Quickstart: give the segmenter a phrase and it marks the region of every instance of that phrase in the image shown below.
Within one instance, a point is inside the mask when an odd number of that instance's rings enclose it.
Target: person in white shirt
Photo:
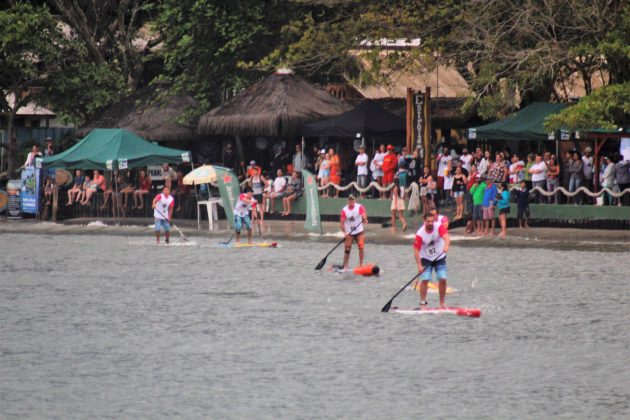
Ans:
[[[165,233],[165,242],[169,244],[170,219],[171,221],[174,204],[174,198],[170,194],[170,190],[168,187],[164,186],[161,194],[157,194],[152,203],[152,207],[154,210],[155,228],[155,232],[157,243],[160,244],[160,230],[163,229]]]
[[[281,198],[286,188],[287,182],[286,178],[283,176],[283,172],[280,168],[277,171],[277,176],[273,182],[273,189],[269,196],[270,200],[270,214],[274,214],[274,206],[275,198]]]
[[[438,286],[440,307],[445,308],[445,302],[444,302],[447,286],[447,275],[446,256],[450,245],[450,241],[447,229],[443,224],[437,224],[434,219],[434,215],[428,212],[424,217],[424,225],[417,231],[413,247],[414,255],[420,276],[421,281],[420,286],[420,302],[421,308],[427,305],[426,297],[428,288],[428,282],[432,280],[432,271],[435,270],[437,278],[439,282]]]
[[[383,163],[386,153],[385,145],[381,144],[378,151],[376,151],[374,157],[372,161],[372,168],[373,166],[372,173],[373,178],[381,187],[382,185],[383,171],[382,167]],[[384,193],[380,191],[379,195],[382,197]]]
[[[592,150],[590,147],[586,147],[584,151],[584,155],[582,156],[583,168],[584,179],[582,185],[589,189],[592,189],[593,185],[592,186],[593,176],[593,163]]]
[[[357,183],[360,188],[366,188],[368,183],[368,164],[369,158],[365,151],[365,147],[360,145],[359,150],[359,154],[355,160],[355,165],[357,168]],[[364,198],[364,192],[361,192],[359,197]]]
[[[356,242],[359,250],[359,266],[363,266],[364,262],[364,248],[365,244],[364,227],[368,223],[368,219],[365,207],[360,204],[356,203],[354,195],[348,196],[348,204],[341,210],[340,217],[340,228],[345,237],[344,244],[344,252],[343,269],[347,270],[349,266],[349,259],[353,241]]]
[[[444,192],[444,174],[448,164],[452,159],[448,148],[444,147],[442,150],[442,154],[438,155],[437,159],[438,163],[437,178],[437,183],[438,193],[441,199],[445,199]]]
[[[32,148],[31,152],[28,153],[26,160],[24,164],[20,169],[28,167],[31,167],[35,165],[35,159],[42,156],[38,145],[34,145]]]
[[[509,184],[519,184],[524,178],[524,173],[525,163],[521,160],[520,160],[518,154],[514,153],[511,159],[512,162],[509,167]]]
[[[469,174],[471,170],[472,159],[473,161],[473,157],[470,153],[469,155],[467,148],[463,148],[462,153],[462,154],[459,158],[460,161],[462,161],[462,166]]]
[[[531,175],[532,183],[533,188],[539,187],[545,191],[545,187],[547,178],[547,167],[540,153],[536,153],[535,162],[528,171]],[[542,202],[542,195],[537,190],[537,202],[540,203]]]

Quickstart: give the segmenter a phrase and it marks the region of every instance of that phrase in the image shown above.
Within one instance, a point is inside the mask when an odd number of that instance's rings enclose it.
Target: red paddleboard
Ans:
[[[468,317],[478,318],[481,314],[481,310],[477,308],[458,308],[454,307],[440,308],[403,308],[393,307],[388,311],[391,312],[408,315],[431,315],[450,314],[459,316]]]

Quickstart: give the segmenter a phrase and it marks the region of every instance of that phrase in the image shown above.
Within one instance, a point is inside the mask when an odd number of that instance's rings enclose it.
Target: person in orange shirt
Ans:
[[[382,167],[383,171],[383,187],[385,188],[393,183],[395,174],[397,169],[398,158],[395,153],[395,148],[391,145],[387,145],[387,152],[384,158]]]
[[[262,170],[260,166],[256,165],[256,161],[252,160],[247,168],[247,178],[252,178],[253,176],[262,175]]]
[[[340,185],[341,181],[341,175],[340,162],[339,155],[335,153],[335,151],[332,147],[329,151],[330,157],[330,166],[331,170],[330,175],[330,182],[335,184]],[[338,198],[339,196],[339,190],[335,188],[335,197]]]

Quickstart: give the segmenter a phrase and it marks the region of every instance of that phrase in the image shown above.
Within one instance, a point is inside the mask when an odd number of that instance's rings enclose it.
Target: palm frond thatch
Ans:
[[[200,118],[198,128],[200,134],[281,137],[287,137],[299,135],[304,124],[337,115],[349,110],[351,106],[334,97],[324,90],[311,84],[304,79],[291,73],[275,73],[245,90]]]
[[[184,141],[195,140],[199,137],[196,131],[195,121],[180,122],[179,120],[184,113],[196,107],[197,103],[195,99],[186,95],[179,95],[171,96],[166,99],[155,100],[159,92],[154,86],[147,86],[139,90],[130,96],[107,108],[96,118],[87,122],[76,131],[79,136],[85,136],[95,128],[123,128],[150,141]]]

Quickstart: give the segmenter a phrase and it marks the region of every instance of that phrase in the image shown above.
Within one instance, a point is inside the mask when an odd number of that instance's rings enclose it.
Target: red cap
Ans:
[[[387,146],[387,150],[395,150],[395,147],[394,146],[390,144],[390,145]]]

